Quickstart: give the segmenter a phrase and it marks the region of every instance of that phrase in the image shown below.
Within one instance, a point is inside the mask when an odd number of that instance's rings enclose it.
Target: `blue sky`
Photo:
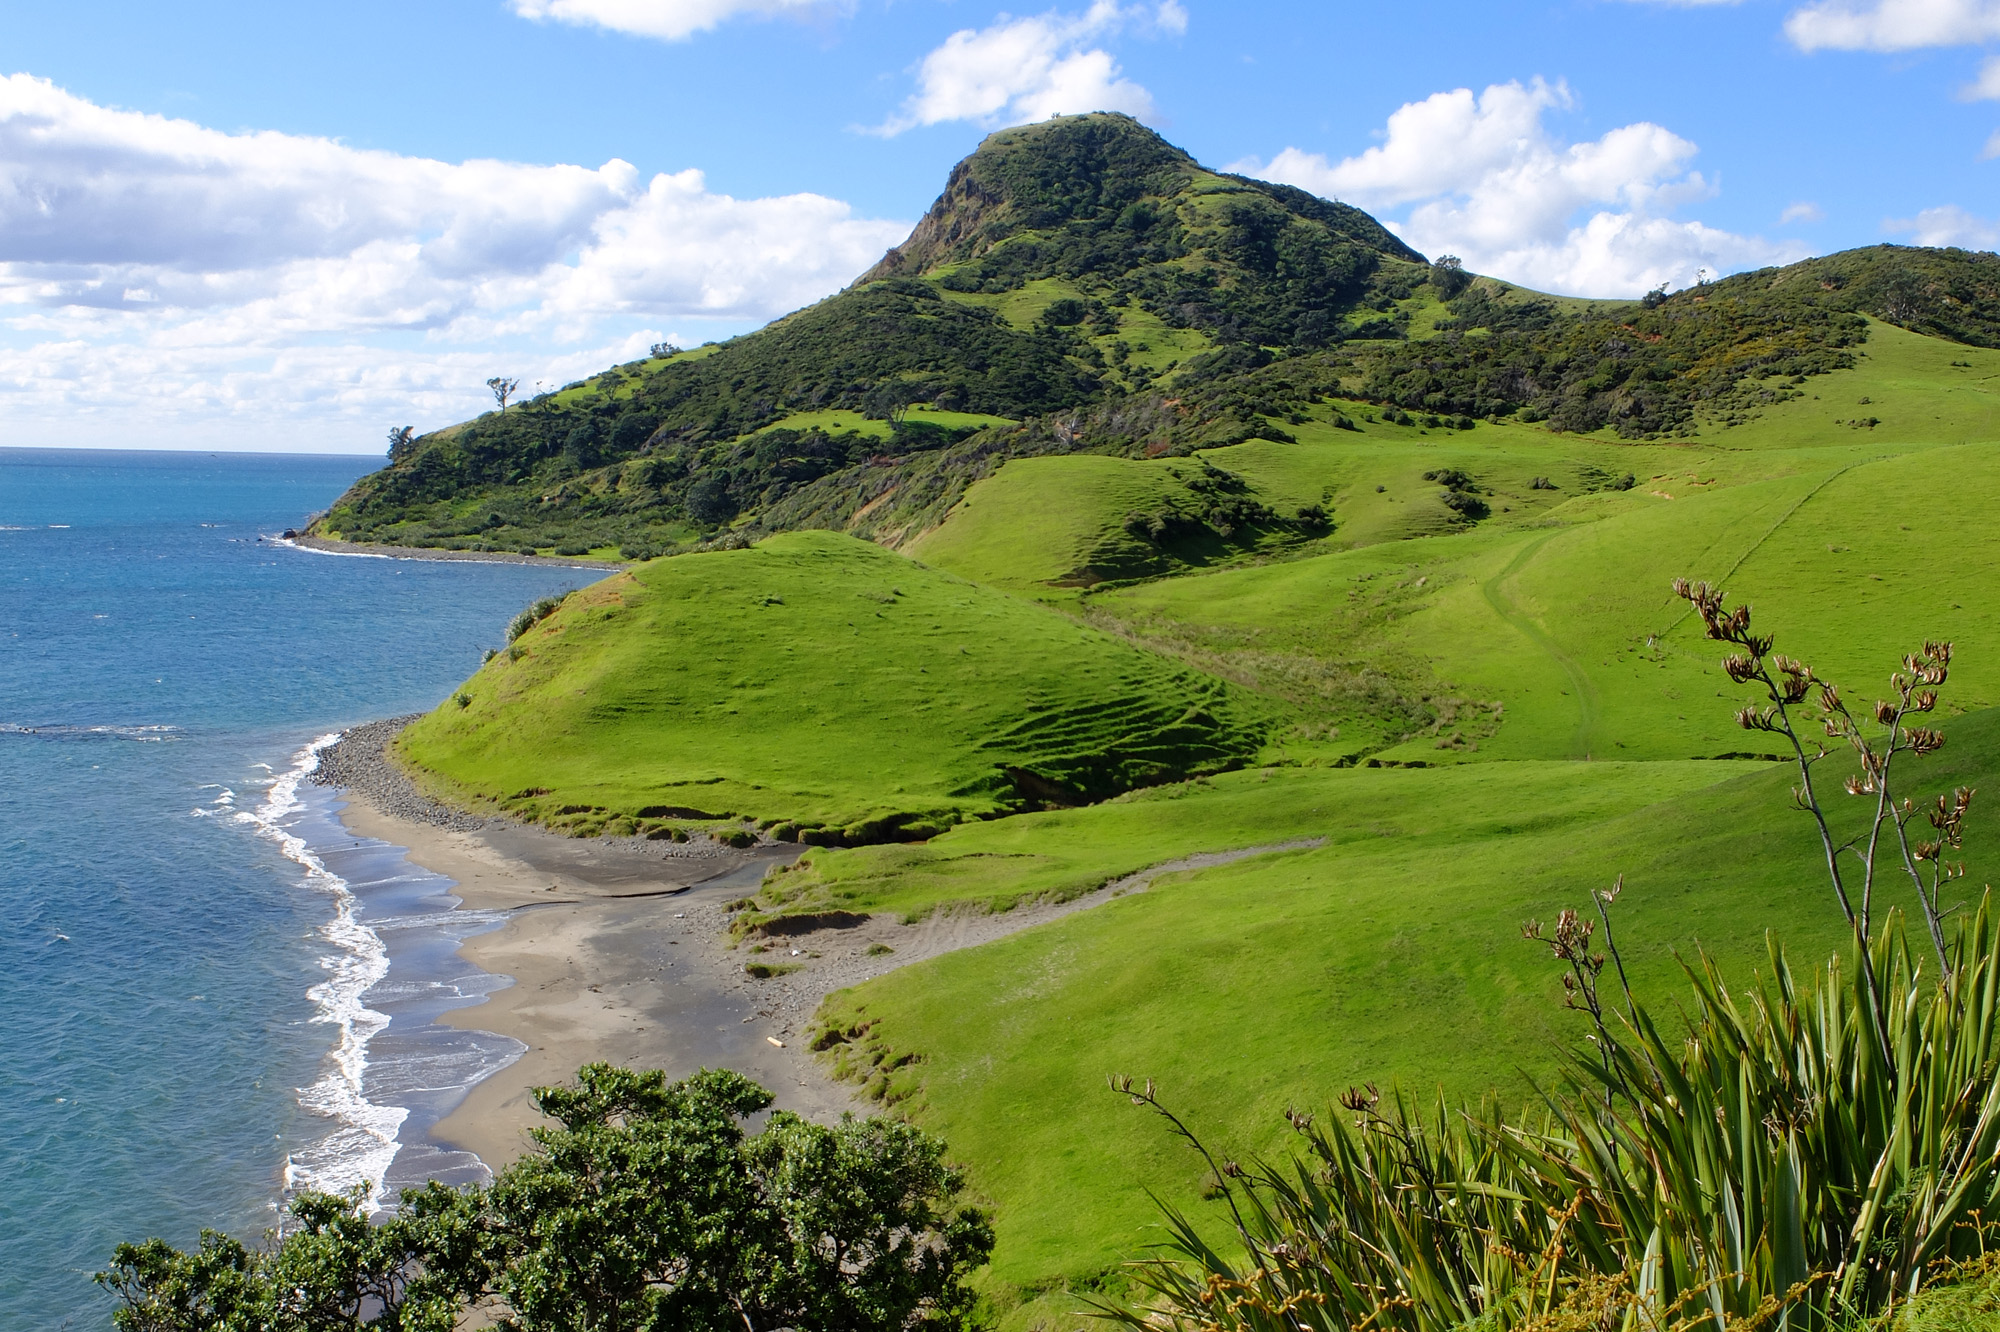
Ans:
[[[664,339],[694,343],[739,332],[844,284],[923,212],[953,163],[998,125],[1102,106],[1133,111],[1206,163],[1267,175],[1370,207],[1419,247],[1532,286],[1604,296],[1884,240],[1995,246],[2000,138],[2000,0],[1311,4],[1099,0],[1009,11],[972,0],[489,0],[307,7],[193,2],[171,7],[71,0],[63,6],[0,4],[0,282],[0,435],[6,443],[375,451],[387,423],[442,424],[477,410],[489,372],[556,384]]]

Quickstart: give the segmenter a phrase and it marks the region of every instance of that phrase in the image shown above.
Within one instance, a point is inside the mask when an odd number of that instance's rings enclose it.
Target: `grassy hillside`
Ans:
[[[963,818],[1099,798],[1122,790],[1242,764],[1294,721],[1285,707],[1144,652],[1052,612],[910,562],[871,545],[835,534],[804,533],[770,539],[756,548],[659,561],[577,593],[402,737],[403,752],[453,794],[583,833],[746,823],[807,840],[877,840],[923,836]]]
[[[401,445],[387,468],[356,483],[314,530],[362,542],[649,557],[777,531],[834,528],[901,546],[934,528],[958,498],[1007,459],[1086,454],[1139,459],[1261,440],[1289,442],[1314,422],[1350,430],[1370,423],[1437,432],[1508,420],[1550,436],[1680,441],[1751,422],[1773,407],[1810,398],[1823,378],[1862,363],[1872,320],[1981,348],[2000,340],[2000,259],[1958,251],[1877,246],[1638,301],[1551,298],[1423,259],[1365,213],[1294,189],[1209,170],[1128,117],[1094,113],[999,132],[959,165],[913,235],[846,291],[727,343],[648,357]],[[1190,562],[1173,551],[1151,573]]]
[[[1422,261],[1361,212],[1206,169],[1124,117],[1085,116],[1002,132],[961,165],[915,234],[849,291],[730,344],[657,357],[430,437],[344,498],[322,525],[360,539],[674,553],[579,593],[404,735],[405,754],[445,793],[570,830],[802,839],[816,849],[759,889],[762,911],[981,912],[1075,894],[1175,857],[1319,837],[1325,844],[1193,873],[981,949],[934,959],[833,998],[823,1016],[829,1064],[949,1139],[999,1219],[992,1289],[1016,1327],[1073,1325],[1074,1295],[1034,1292],[1093,1282],[1149,1238],[1148,1186],[1176,1205],[1199,1205],[1201,1170],[1146,1117],[1096,1087],[1113,1070],[1157,1077],[1176,1106],[1237,1151],[1276,1149],[1287,1103],[1317,1108],[1352,1081],[1519,1094],[1570,1034],[1545,958],[1516,933],[1625,873],[1621,930],[1641,988],[1664,994],[1695,943],[1746,969],[1773,927],[1809,956],[1837,934],[1808,824],[1787,808],[1788,773],[1730,719],[1742,700],[1668,583],[1682,574],[1724,583],[1766,629],[1865,704],[1902,653],[1930,637],[1956,640],[1944,752],[1925,781],[1990,785],[2000,746],[2000,618],[1983,593],[2000,544],[2000,257],[1880,246],[1635,301],[1562,301]],[[1972,884],[1995,862],[1975,828]]]
[[[982,425],[1045,417],[1141,391],[1199,355],[1230,341],[1309,347],[1339,340],[1424,284],[1424,260],[1364,213],[1281,186],[1212,173],[1126,116],[1089,114],[999,133],[965,161],[911,239],[847,291],[721,346],[641,360],[423,438],[337,502],[319,529],[355,540],[472,546],[617,545],[639,558],[727,526],[741,515],[771,515],[793,491],[820,479],[947,447]],[[821,503],[776,519],[779,526],[830,526]],[[845,485],[839,523],[870,500]],[[1006,442],[1009,454],[1040,451],[1040,437]],[[1066,436],[1065,452],[1105,446]]]
[[[1990,518],[2000,494],[2000,449],[1973,439],[2000,440],[2000,356],[1882,328],[1858,368],[1828,376],[1825,397],[1787,402],[1713,444],[1631,446],[1484,426],[1471,433],[1376,444],[1377,435],[1302,431],[1298,445],[1251,444],[1203,455],[1257,483],[1280,504],[1325,484],[1342,538],[1406,536],[1310,559],[1160,582],[1089,598],[1093,615],[1165,650],[1295,698],[1315,680],[1340,680],[1369,662],[1406,693],[1492,705],[1470,723],[1398,745],[1383,731],[1382,760],[1439,762],[1469,757],[1705,757],[1745,748],[1726,716],[1697,705],[1723,687],[1710,650],[1666,588],[1678,572],[1726,583],[1784,626],[1783,644],[1839,681],[1872,681],[1902,650],[1947,631],[1965,647],[1955,695],[1961,707],[2000,705],[2000,621],[1977,591],[2000,538]],[[1478,524],[1453,522],[1417,469],[1440,465],[1471,473],[1494,512]],[[1632,489],[1577,492],[1622,464],[1640,476]],[[1867,410],[1892,412],[1872,431],[1834,423],[1868,397]],[[1532,470],[1557,488],[1532,492],[1521,479]]]
[[[944,523],[907,546],[908,555],[992,587],[1039,593],[1156,577],[1248,555],[1297,548],[1331,531],[1323,507],[1309,502],[1276,510],[1242,477],[1210,462],[1189,459],[1154,463],[1103,457],[1053,457],[1016,460],[972,488]]]
[[[1320,834],[1329,844],[1192,873],[987,947],[918,964],[835,998],[824,1017],[831,1030],[856,1033],[830,1055],[954,1144],[1003,1217],[993,1278],[1019,1288],[1059,1275],[1081,1288],[1147,1243],[1158,1218],[1144,1189],[1187,1205],[1203,1190],[1203,1165],[1152,1118],[1102,1088],[1113,1071],[1155,1078],[1174,1107],[1232,1156],[1282,1148],[1286,1106],[1326,1114],[1336,1092],[1365,1080],[1476,1097],[1488,1085],[1525,1098],[1528,1077],[1548,1074],[1559,1042],[1578,1036],[1545,951],[1520,940],[1520,921],[1552,916],[1624,874],[1617,927],[1638,989],[1665,998],[1676,984],[1675,950],[1707,949],[1740,975],[1760,963],[1764,930],[1778,929],[1804,957],[1832,948],[1845,930],[1824,882],[1811,871],[1817,845],[1809,821],[1788,806],[1789,772],[1766,763],[1486,763],[1445,770],[1245,772],[1084,810],[960,828],[922,847],[811,853],[811,867],[782,878],[815,883],[801,898],[890,910],[1086,884],[1172,855]],[[1963,783],[1989,787],[2000,767],[2000,712],[1961,718],[1917,795]],[[1975,886],[1998,865],[1990,838],[1971,865]]]

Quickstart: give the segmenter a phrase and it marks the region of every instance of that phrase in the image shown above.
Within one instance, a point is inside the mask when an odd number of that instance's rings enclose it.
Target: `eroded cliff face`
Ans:
[[[880,261],[857,279],[855,286],[894,277],[919,275],[946,261],[974,257],[991,244],[994,231],[1004,235],[1006,200],[999,190],[980,181],[970,158],[956,165],[942,194],[902,244],[886,252]]]

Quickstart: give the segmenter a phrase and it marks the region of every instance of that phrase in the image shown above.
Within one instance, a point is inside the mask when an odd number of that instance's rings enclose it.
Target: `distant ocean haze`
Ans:
[[[0,449],[0,1143],[0,1308],[10,1329],[107,1326],[110,1303],[89,1281],[117,1241],[158,1234],[185,1246],[207,1225],[253,1239],[271,1224],[286,1176],[329,1184],[464,1173],[469,1163],[431,1150],[420,1130],[449,1107],[468,1077],[511,1056],[502,1039],[434,1027],[428,1019],[505,981],[478,975],[455,957],[458,939],[484,922],[448,909],[450,885],[341,830],[332,793],[300,781],[313,742],[356,722],[430,708],[473,670],[521,605],[599,576],[561,568],[323,556],[258,541],[332,502],[370,459]]]

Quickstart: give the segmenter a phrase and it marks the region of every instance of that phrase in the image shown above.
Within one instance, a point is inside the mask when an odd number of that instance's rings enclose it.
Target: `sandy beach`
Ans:
[[[473,1151],[494,1168],[511,1160],[527,1146],[525,1130],[539,1122],[529,1089],[566,1080],[584,1063],[602,1060],[684,1076],[704,1066],[735,1068],[773,1090],[779,1106],[823,1120],[853,1106],[848,1091],[821,1075],[796,1037],[796,1022],[780,1016],[768,983],[751,979],[727,944],[725,904],[753,891],[769,863],[794,858],[796,850],[667,858],[518,827],[471,831],[445,829],[388,814],[357,797],[341,813],[350,831],[407,848],[411,862],[454,879],[464,909],[508,912],[507,925],[469,940],[461,953],[485,971],[511,976],[515,983],[479,1005],[446,1014],[445,1022],[509,1035],[529,1047],[519,1060],[479,1084],[432,1135],[442,1144]]]
[[[565,1081],[584,1063],[601,1060],[685,1076],[707,1066],[735,1069],[772,1090],[778,1106],[821,1121],[868,1109],[848,1086],[832,1081],[806,1046],[811,1018],[827,994],[909,964],[1013,934],[1144,888],[1159,875],[1317,843],[1317,839],[1182,858],[1121,878],[1068,902],[1026,905],[1004,913],[940,913],[911,925],[892,915],[848,918],[837,926],[768,938],[764,957],[800,968],[786,975],[757,980],[743,970],[751,955],[728,938],[729,904],[754,893],[769,867],[798,858],[798,845],[774,844],[739,850],[713,843],[566,837],[504,819],[474,815],[436,805],[417,792],[383,748],[407,718],[357,727],[327,754],[318,781],[341,789],[347,801],[340,818],[352,833],[406,848],[410,862],[455,880],[462,910],[506,912],[504,926],[469,939],[460,952],[482,969],[515,980],[483,1003],[445,1014],[450,1024],[508,1035],[529,1047],[519,1060],[478,1084],[432,1133],[439,1146],[472,1151],[495,1169],[519,1156],[538,1117],[529,1089]]]

